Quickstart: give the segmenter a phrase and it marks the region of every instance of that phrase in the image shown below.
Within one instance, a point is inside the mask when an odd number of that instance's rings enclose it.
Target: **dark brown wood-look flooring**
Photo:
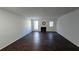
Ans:
[[[28,35],[20,39],[8,46],[1,50],[4,51],[79,51],[79,47],[76,46],[66,39],[57,33],[55,32],[33,32]]]

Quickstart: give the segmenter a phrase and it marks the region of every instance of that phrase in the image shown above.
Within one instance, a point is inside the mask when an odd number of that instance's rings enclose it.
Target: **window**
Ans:
[[[54,22],[52,21],[49,22],[49,27],[53,27]]]
[[[35,20],[34,23],[34,30],[38,30],[38,20]]]

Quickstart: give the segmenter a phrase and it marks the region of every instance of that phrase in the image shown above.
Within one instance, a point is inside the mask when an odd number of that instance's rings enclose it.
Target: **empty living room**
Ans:
[[[79,7],[0,7],[0,51],[79,51],[79,22],[78,24],[79,20]]]

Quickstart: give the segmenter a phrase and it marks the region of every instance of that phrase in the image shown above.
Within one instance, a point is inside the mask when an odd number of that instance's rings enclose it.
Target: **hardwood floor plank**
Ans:
[[[57,33],[55,32],[33,32],[28,35],[20,39],[8,46],[1,50],[2,51],[79,51],[79,47],[78,47],[63,37]]]

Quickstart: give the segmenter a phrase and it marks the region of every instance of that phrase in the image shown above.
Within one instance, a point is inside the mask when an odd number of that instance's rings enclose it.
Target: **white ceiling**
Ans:
[[[38,16],[41,17],[39,16],[44,17],[52,17],[50,16],[55,17],[59,17],[65,14],[73,11],[79,8],[73,7],[3,7],[3,9],[16,13],[20,15],[23,15],[29,17],[27,16],[36,17]]]

